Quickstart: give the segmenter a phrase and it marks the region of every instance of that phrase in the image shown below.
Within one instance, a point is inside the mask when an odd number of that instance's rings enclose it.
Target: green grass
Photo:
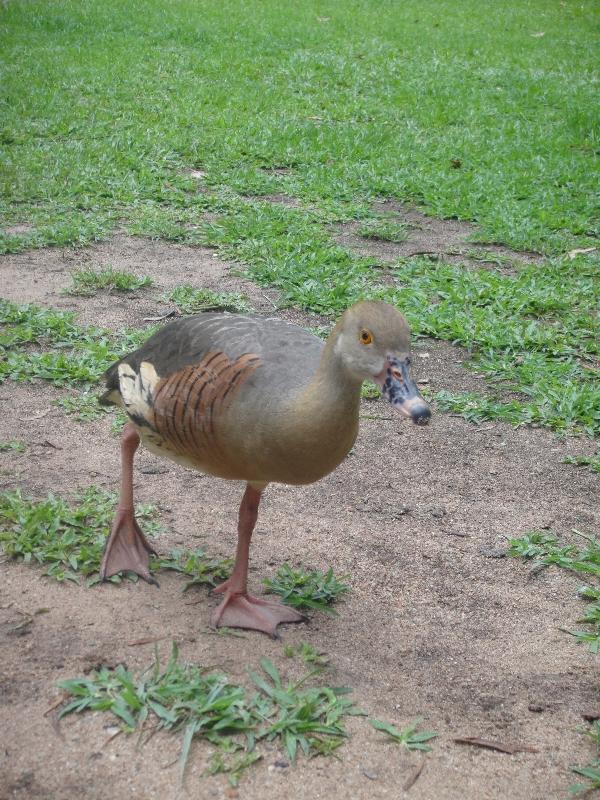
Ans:
[[[349,590],[349,586],[334,576],[331,568],[325,573],[317,571],[307,571],[303,569],[294,569],[287,564],[283,564],[279,569],[275,577],[262,579],[267,592],[279,595],[285,603],[301,610],[306,609],[321,610],[334,615],[338,613],[331,607],[345,593]]]
[[[430,7],[414,0],[399,5],[316,1],[290,6],[274,2],[182,3],[77,3],[66,0],[51,4],[11,2],[2,9],[4,84],[1,132],[2,193],[8,225],[27,222],[34,226],[26,235],[4,234],[2,244],[7,251],[40,244],[82,243],[101,237],[125,221],[162,236],[181,214],[186,223],[230,192],[253,195],[281,191],[322,209],[384,196],[421,201],[436,215],[478,219],[485,239],[554,252],[594,243],[595,72],[595,20],[592,0],[565,7],[536,0],[526,4],[483,6],[473,0],[443,1]],[[208,199],[189,169],[202,168]]]
[[[46,567],[45,574],[59,581],[80,582],[81,577],[88,579],[88,585],[96,583],[104,546],[116,506],[116,495],[91,485],[78,493],[71,502],[50,493],[45,500],[37,501],[23,496],[19,490],[0,494],[0,548],[6,556]],[[161,528],[155,518],[155,510],[149,506],[137,506],[137,516],[146,532],[153,536]],[[114,576],[111,581],[120,582],[119,576]]]
[[[156,726],[181,735],[180,772],[182,780],[193,739],[203,739],[218,748],[206,774],[228,773],[231,783],[236,785],[243,771],[263,756],[257,749],[262,741],[279,743],[293,762],[300,750],[307,757],[331,754],[348,736],[343,720],[346,716],[360,713],[347,698],[349,689],[310,685],[314,672],[297,681],[284,684],[279,672],[271,660],[264,658],[260,660],[261,672],[249,672],[257,691],[252,692],[241,685],[235,684],[223,673],[179,661],[178,649],[174,643],[169,663],[162,669],[157,654],[153,665],[137,676],[122,665],[113,668],[103,667],[84,678],[65,680],[58,685],[74,698],[60,709],[60,716],[87,711],[104,711],[115,715],[126,732],[140,731],[141,742],[145,722],[150,719]],[[227,763],[225,754],[242,753]]]
[[[24,443],[18,440],[4,440],[0,442],[0,452],[11,452],[22,453],[25,451],[26,447]]]
[[[583,792],[585,796],[592,796],[588,793],[596,789],[600,790],[600,758],[586,766],[574,766],[570,769],[578,775],[586,779],[585,783],[580,782],[569,787],[569,791],[573,793]]]
[[[74,313],[39,307],[33,304],[16,304],[0,299],[0,382],[8,379],[21,382],[41,379],[60,387],[77,387],[88,388],[97,383],[107,368],[117,359],[136,347],[157,330],[157,325],[141,330],[127,330],[118,335],[94,326],[77,326]],[[89,399],[71,402],[66,399],[64,404],[67,411],[73,411],[77,403],[90,409],[91,403]]]
[[[8,251],[46,244],[81,244],[104,236],[119,225],[136,234],[217,247],[223,256],[241,262],[253,280],[280,288],[284,303],[333,315],[361,296],[375,295],[399,304],[417,333],[454,341],[472,350],[474,367],[499,386],[495,398],[454,397],[448,404],[468,417],[544,425],[561,432],[598,433],[598,252],[565,258],[568,252],[597,245],[594,160],[597,156],[593,2],[565,8],[534,0],[525,6],[485,8],[471,0],[438,3],[434,9],[412,0],[399,7],[310,2],[284,11],[279,3],[175,4],[167,8],[153,0],[141,4],[10,3],[2,11],[6,76],[0,144],[5,225],[28,224],[24,234],[2,234],[0,244]],[[509,275],[410,258],[396,273],[399,287],[378,287],[371,260],[357,257],[333,243],[329,222],[357,218],[362,234],[396,240],[406,233],[400,224],[371,210],[372,200],[383,197],[423,203],[431,214],[477,220],[482,229],[480,240],[539,250],[552,258]],[[10,374],[85,383],[93,379],[95,356],[78,353],[68,361],[48,352],[4,367]],[[258,199],[274,191],[301,199],[301,208],[288,208]],[[503,267],[502,256],[473,248],[467,255]],[[203,300],[181,296],[184,311],[205,307]],[[533,36],[532,19],[543,28],[544,37]],[[235,41],[227,33],[240,20]],[[192,169],[204,172],[201,186]]]
[[[113,409],[111,408],[99,405],[98,398],[96,394],[85,391],[80,394],[70,394],[53,401],[59,407],[68,415],[72,415],[78,422],[86,422],[93,421],[102,417],[107,413],[111,413]]]
[[[567,457],[563,459],[563,463],[573,464],[580,467],[584,467],[592,473],[600,474],[600,455],[596,455],[590,457],[582,456]]]
[[[378,387],[374,383],[367,381],[361,386],[361,395],[362,399],[368,400],[372,400],[379,399],[381,393]]]
[[[517,392],[525,397],[515,400],[477,398],[472,395],[440,396],[440,406],[468,412],[470,419],[504,419],[516,424],[535,423],[560,432],[594,434],[600,433],[600,388],[598,361],[600,354],[600,318],[596,312],[600,301],[600,258],[559,258],[521,267],[515,275],[503,274],[482,268],[468,268],[424,258],[404,259],[393,272],[397,285],[378,285],[369,259],[353,256],[330,241],[321,228],[296,211],[249,203],[234,216],[226,216],[206,230],[206,241],[220,248],[225,257],[243,262],[252,280],[281,289],[283,303],[321,314],[337,314],[362,297],[380,298],[398,306],[406,316],[414,334],[442,339],[464,346],[473,354],[469,365],[497,386],[498,393]]]
[[[109,533],[117,501],[117,495],[91,485],[74,496],[71,501],[52,494],[40,501],[25,497],[19,491],[0,493],[0,551],[10,558],[22,560],[26,563],[39,564],[45,567],[45,574],[59,581],[67,580],[79,583],[83,577],[89,587],[99,582],[98,573],[106,540]],[[214,586],[229,576],[232,562],[208,556],[204,550],[175,549],[165,555],[152,558],[150,566],[152,571],[171,570],[182,574],[189,579],[184,588],[199,585]],[[137,505],[136,516],[146,534],[154,537],[161,529],[155,510],[152,506]],[[116,575],[109,579],[118,584],[123,577]],[[125,577],[137,581],[137,576],[126,572]]]
[[[402,745],[409,750],[419,750],[427,752],[432,748],[426,743],[436,737],[437,733],[430,731],[424,731],[418,732],[417,729],[422,720],[419,718],[404,729],[401,730],[389,723],[374,719],[370,720],[370,724],[377,730],[387,735],[387,737],[396,743]]]
[[[206,289],[198,289],[188,285],[177,287],[166,295],[166,299],[173,301],[183,314],[195,314],[205,311],[225,311],[241,313],[246,313],[252,310],[247,298],[242,294],[230,292],[221,293]]]
[[[599,251],[566,254],[595,247],[598,236],[594,164],[598,155],[593,2],[553,7],[540,0],[510,8],[444,0],[430,8],[414,0],[398,5],[308,2],[285,10],[275,0],[208,4],[115,3],[15,2],[2,8],[3,56],[6,67],[0,133],[0,178],[5,226],[25,225],[24,233],[1,233],[0,248],[9,251],[47,244],[81,244],[106,236],[119,225],[134,234],[217,247],[224,257],[240,262],[254,281],[281,289],[284,303],[331,316],[362,296],[383,297],[403,309],[416,333],[456,342],[472,351],[472,366],[497,385],[493,396],[439,395],[439,405],[474,420],[489,419],[546,426],[559,432],[596,435],[600,427],[598,364]],[[378,286],[372,259],[358,257],[333,242],[330,222],[359,219],[362,235],[398,240],[406,233],[398,222],[373,212],[372,201],[381,197],[421,203],[431,215],[476,220],[482,229],[477,240],[537,250],[549,256],[543,263],[523,267],[511,262],[512,275],[413,258],[399,264],[396,287]],[[101,341],[75,347],[66,358],[51,341],[52,352],[8,354],[0,372],[21,379],[39,377],[61,384],[90,384],[110,359]],[[279,191],[302,201],[297,209],[263,201],[259,196]],[[186,314],[207,304],[186,287],[177,302]],[[474,248],[466,255],[502,268],[509,257]],[[201,168],[202,182],[191,174]]]
[[[283,651],[285,656],[289,658],[300,657],[304,663],[315,666],[324,667],[330,663],[329,657],[324,653],[318,652],[310,643],[304,642],[299,645],[285,645]]]
[[[117,270],[110,265],[100,270],[86,269],[75,271],[72,275],[72,285],[65,290],[66,294],[91,297],[101,291],[132,292],[141,288],[146,288],[152,286],[153,282],[149,276],[137,276],[128,272]]]
[[[184,591],[192,587],[202,585],[212,587],[225,580],[230,574],[233,564],[233,559],[220,559],[208,556],[204,550],[200,549],[193,551],[185,549],[174,549],[166,556],[161,556],[152,559],[150,567],[154,570],[161,569],[174,571],[182,574],[189,578],[184,587]]]

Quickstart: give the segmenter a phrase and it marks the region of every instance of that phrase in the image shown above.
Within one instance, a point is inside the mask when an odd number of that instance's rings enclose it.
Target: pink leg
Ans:
[[[159,585],[149,571],[149,554],[156,554],[137,524],[134,514],[133,491],[133,459],[140,442],[139,437],[133,424],[128,422],[123,429],[121,444],[121,482],[120,497],[110,536],[107,541],[100,570],[100,579],[104,580],[122,571],[134,572],[149,583]]]
[[[252,535],[257,518],[261,492],[248,485],[240,505],[238,527],[238,542],[233,572],[229,578],[215,589],[213,593],[224,594],[223,600],[213,614],[211,621],[212,627],[226,626],[257,630],[275,637],[278,624],[305,621],[305,617],[291,608],[273,601],[267,601],[248,594],[247,587],[249,548]]]

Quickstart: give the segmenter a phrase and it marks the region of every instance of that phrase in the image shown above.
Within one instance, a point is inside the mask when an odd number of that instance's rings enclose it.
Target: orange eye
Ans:
[[[373,336],[371,332],[365,329],[363,329],[360,334],[360,340],[362,344],[367,345],[371,344],[373,341]]]

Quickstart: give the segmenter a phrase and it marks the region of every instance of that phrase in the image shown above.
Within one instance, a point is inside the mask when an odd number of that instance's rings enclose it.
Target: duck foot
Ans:
[[[225,590],[225,598],[213,613],[211,620],[211,626],[216,628],[220,626],[233,627],[259,631],[265,633],[273,638],[277,638],[277,628],[279,624],[294,623],[306,621],[306,617],[288,606],[272,601],[263,600],[246,593],[240,594]],[[218,592],[221,587],[214,591]]]
[[[133,572],[149,583],[158,586],[158,583],[149,570],[150,554],[158,555],[149,543],[139,527],[132,510],[122,509],[117,510],[111,533],[106,545],[100,570],[100,577],[103,581],[118,573],[125,571]]]

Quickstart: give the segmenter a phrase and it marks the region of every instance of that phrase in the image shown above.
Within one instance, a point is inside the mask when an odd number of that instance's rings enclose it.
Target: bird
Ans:
[[[150,554],[156,554],[135,520],[133,494],[133,462],[140,441],[150,452],[216,477],[246,482],[238,514],[238,542],[231,576],[212,591],[223,598],[211,617],[211,625],[244,628],[275,636],[279,624],[304,621],[305,617],[291,607],[248,593],[248,567],[250,543],[263,493],[270,482],[305,486],[331,473],[346,457],[357,438],[361,387],[365,379],[375,382],[392,406],[419,426],[429,423],[431,410],[419,392],[411,373],[409,325],[396,307],[381,301],[362,300],[345,310],[325,342],[302,327],[273,316],[207,312],[177,319],[153,334],[141,347],[117,361],[105,373],[106,389],[99,403],[123,408],[128,418],[121,436],[121,480],[119,501],[101,562],[100,577],[103,581],[122,571],[131,571],[150,583],[157,583],[150,571]]]

